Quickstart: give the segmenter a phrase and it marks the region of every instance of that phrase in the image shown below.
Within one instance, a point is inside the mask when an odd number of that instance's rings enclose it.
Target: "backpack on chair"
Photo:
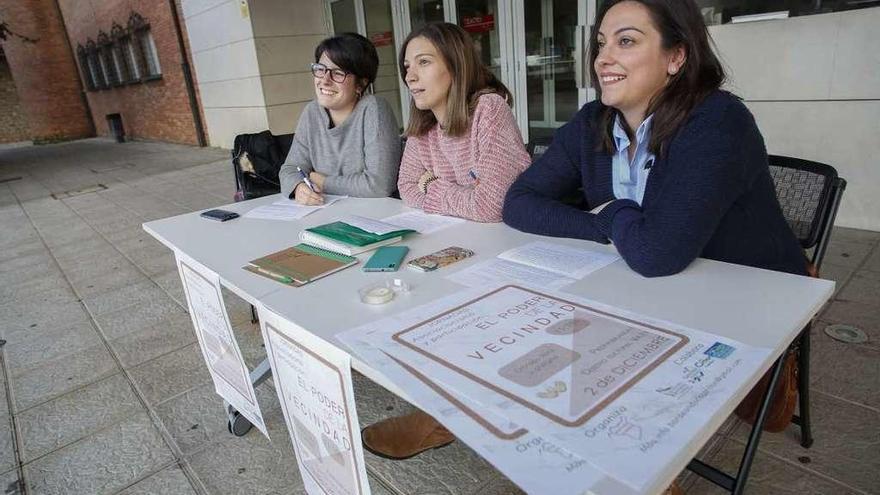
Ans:
[[[241,134],[235,137],[232,158],[236,183],[235,201],[241,201],[278,193],[280,189],[278,174],[281,166],[286,158],[292,142],[293,134],[274,136],[269,130],[254,134]]]

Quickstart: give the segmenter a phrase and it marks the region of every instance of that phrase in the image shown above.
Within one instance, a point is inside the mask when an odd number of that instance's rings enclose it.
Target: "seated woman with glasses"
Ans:
[[[432,213],[456,216],[479,222],[500,222],[504,196],[511,183],[529,165],[530,160],[511,109],[512,98],[508,90],[482,62],[469,34],[454,24],[432,22],[411,33],[403,43],[399,58],[400,74],[412,94],[411,114],[406,133],[408,137],[401,164],[398,186],[402,200],[408,205]]]
[[[365,94],[367,87],[375,81],[378,67],[378,55],[372,43],[363,36],[351,32],[324,39],[315,50],[315,63],[311,64],[316,98],[304,108],[300,117],[289,153],[279,172],[282,194],[302,204],[313,205],[323,204],[323,193],[360,197],[387,197],[394,191],[400,159],[400,141],[397,122],[390,106],[384,99]]]
[[[698,257],[798,274],[806,274],[806,260],[782,213],[769,171],[767,152],[755,119],[739,98],[720,89],[726,75],[712,48],[698,6],[691,0],[662,1],[612,0],[604,2],[597,16],[589,59],[600,100],[586,104],[571,121],[557,131],[550,147],[510,188],[504,208],[504,222],[522,231],[613,244],[631,269],[647,277],[671,275],[683,270]],[[560,201],[581,187],[589,213]]]

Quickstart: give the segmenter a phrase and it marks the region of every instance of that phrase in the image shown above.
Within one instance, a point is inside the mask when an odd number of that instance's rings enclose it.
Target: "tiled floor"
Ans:
[[[141,222],[228,203],[233,195],[228,152],[160,143],[133,142],[121,144],[95,139],[50,146],[0,147],[0,337],[7,342],[0,350],[0,493],[141,494],[304,493],[271,382],[257,388],[273,442],[254,432],[242,438],[231,437],[194,339],[171,253],[140,229]],[[840,494],[880,492],[880,233],[838,228],[822,272],[839,283],[836,296],[814,327],[813,392],[816,444],[809,451],[798,446],[796,429],[765,435],[746,493]],[[516,486],[458,441],[453,446],[395,463],[366,454],[372,487],[377,494],[518,494]],[[412,407],[358,375],[354,376],[361,420],[366,424]],[[734,470],[748,429],[732,419],[704,450],[703,458]],[[253,366],[264,352],[256,328],[249,323],[249,307],[231,296],[227,304],[246,358]],[[827,337],[822,330],[831,323],[855,324],[867,332],[871,340],[859,345],[842,344]],[[681,479],[690,494],[722,493],[705,482],[687,474]],[[102,185],[97,192],[75,193]]]

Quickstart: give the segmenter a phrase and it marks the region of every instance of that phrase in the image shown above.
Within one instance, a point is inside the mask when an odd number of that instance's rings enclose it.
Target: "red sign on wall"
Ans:
[[[377,47],[392,45],[393,35],[392,31],[388,31],[384,32],[380,32],[370,35],[370,41]]]
[[[495,25],[494,20],[494,14],[487,14],[482,16],[462,17],[461,27],[466,31],[474,33],[486,32],[494,30]]]

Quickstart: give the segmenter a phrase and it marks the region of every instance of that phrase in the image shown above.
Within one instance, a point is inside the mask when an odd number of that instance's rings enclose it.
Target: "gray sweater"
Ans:
[[[362,197],[387,197],[395,190],[401,153],[397,122],[392,110],[386,101],[373,95],[366,95],[358,102],[350,116],[340,125],[331,129],[329,114],[313,100],[306,106],[300,117],[289,153],[279,173],[282,194],[291,197],[294,189],[302,179],[295,167],[299,166],[306,175],[313,170],[326,176],[323,191],[328,194]]]

